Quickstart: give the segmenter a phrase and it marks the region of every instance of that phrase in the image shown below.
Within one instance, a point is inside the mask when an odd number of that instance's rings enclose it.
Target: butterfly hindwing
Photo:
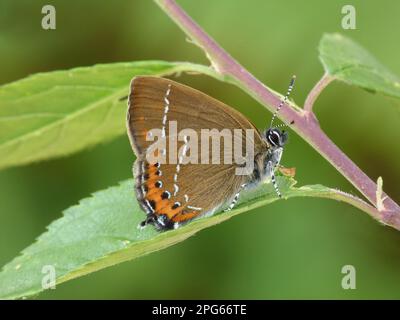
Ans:
[[[149,163],[145,160],[137,159],[135,165],[137,175],[136,180],[136,193],[143,209],[147,212],[149,216],[155,219],[155,225],[160,229],[168,229],[189,221],[198,216],[211,214],[230,201],[235,194],[240,190],[241,185],[247,182],[248,178],[245,176],[236,176],[234,170],[236,169],[230,165],[224,165],[218,166],[210,164],[208,165],[201,164],[195,165],[182,165],[176,180],[176,166],[169,164],[158,165]],[[187,179],[184,177],[191,177]]]

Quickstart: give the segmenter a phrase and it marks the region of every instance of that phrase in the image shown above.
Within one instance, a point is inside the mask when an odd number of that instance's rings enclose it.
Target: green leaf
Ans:
[[[271,184],[264,184],[256,189],[242,194],[240,203],[234,210],[194,221],[176,230],[160,233],[156,231],[150,226],[142,230],[137,229],[137,225],[144,219],[145,215],[141,210],[134,196],[133,180],[128,180],[119,185],[96,193],[91,197],[83,200],[77,205],[71,207],[65,211],[63,217],[55,221],[48,227],[48,231],[41,235],[36,242],[24,250],[21,255],[5,266],[0,274],[0,298],[6,299],[21,298],[42,292],[43,267],[49,265],[54,266],[58,284],[83,275],[162,249],[182,241],[203,229],[222,222],[236,215],[267,204],[277,200],[276,194]],[[281,191],[285,198],[289,198],[302,196],[331,198],[351,202],[346,194],[320,185],[306,186],[298,188],[294,188],[295,180],[279,176],[278,181]],[[353,199],[362,206],[369,206],[359,199]]]
[[[163,76],[184,71],[196,71],[219,77],[212,73],[211,69],[204,66],[187,63],[174,63],[162,61],[144,61],[141,62],[117,63],[37,74],[26,78],[0,87],[0,168],[66,155],[99,143],[107,141],[118,135],[124,134],[126,130],[125,120],[127,101],[120,99],[128,95],[131,78],[137,75],[154,75]]]
[[[319,45],[319,56],[326,72],[337,79],[373,92],[378,92],[393,97],[400,98],[400,78],[390,71],[384,66],[364,48],[350,39],[338,34],[325,34],[322,39]]]

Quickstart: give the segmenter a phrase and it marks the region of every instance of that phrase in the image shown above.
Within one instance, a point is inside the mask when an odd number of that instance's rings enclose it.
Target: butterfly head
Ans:
[[[270,128],[265,131],[264,136],[271,148],[283,148],[288,138],[288,134],[283,129],[282,131],[277,128]]]

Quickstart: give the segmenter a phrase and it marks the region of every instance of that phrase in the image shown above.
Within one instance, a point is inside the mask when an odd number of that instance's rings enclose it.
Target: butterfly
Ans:
[[[291,80],[288,91],[273,115],[270,127],[261,132],[241,113],[221,102],[195,89],[165,78],[149,76],[139,76],[132,79],[128,98],[127,129],[130,142],[136,157],[133,167],[136,197],[141,207],[146,212],[146,218],[139,226],[153,225],[159,231],[175,229],[199,217],[211,215],[220,210],[231,210],[237,202],[242,191],[270,179],[279,197],[281,197],[276,181],[274,172],[279,165],[288,134],[277,126],[273,127],[273,122],[279,110],[286,101],[293,87],[295,77]],[[202,140],[204,132],[208,132],[208,139]],[[238,170],[245,168],[250,169],[239,174]],[[216,142],[212,139],[219,135],[220,140]],[[245,146],[251,146],[249,153]]]

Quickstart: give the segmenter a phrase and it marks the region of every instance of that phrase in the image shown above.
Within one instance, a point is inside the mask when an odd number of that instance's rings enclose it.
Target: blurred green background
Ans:
[[[68,282],[40,295],[38,299],[83,298],[181,299],[218,298],[258,299],[303,298],[400,298],[400,232],[381,225],[362,212],[343,203],[317,199],[293,199],[279,202],[240,216],[202,232],[186,241],[162,251]],[[400,44],[397,33],[400,28],[400,2],[395,0],[375,1],[358,1],[206,0],[202,1],[182,0],[180,4],[227,50],[262,81],[277,91],[285,92],[292,73],[298,76],[293,98],[301,106],[310,89],[324,72],[318,58],[317,46],[323,32],[339,32],[359,42],[395,73],[400,74]],[[110,62],[155,59],[207,62],[200,49],[185,41],[185,36],[151,0],[84,1],[0,0],[0,85],[34,73]],[[8,262],[45,230],[46,225],[60,217],[62,211],[95,191],[114,185],[131,176],[131,167],[134,157],[126,136],[69,157],[0,171],[0,266]],[[400,102],[339,83],[333,83],[323,93],[316,105],[316,113],[324,130],[373,180],[382,175],[385,190],[395,201],[400,202],[399,130],[400,116]],[[356,194],[354,188],[308,145],[292,132],[283,159],[283,165],[297,168],[297,179],[300,185],[320,183]],[[185,76],[179,79],[237,108],[262,129],[268,124],[271,114],[235,87],[201,76]],[[41,28],[41,7],[46,4],[54,4],[57,14],[57,30],[46,31]],[[357,30],[341,29],[341,7],[346,4],[354,4],[357,14]],[[341,286],[341,268],[345,265],[354,265],[357,271],[356,290],[343,290]]]

